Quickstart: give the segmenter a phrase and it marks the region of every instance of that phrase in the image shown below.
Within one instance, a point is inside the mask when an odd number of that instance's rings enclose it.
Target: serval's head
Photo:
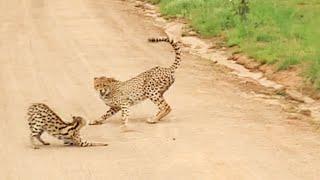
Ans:
[[[78,125],[77,129],[81,129],[82,127],[86,125],[86,121],[83,117],[77,116],[72,116],[73,121],[72,124],[73,124],[77,123]]]
[[[102,77],[95,77],[94,80],[94,89],[100,93],[102,95],[108,94],[110,91],[110,85],[115,82],[117,82],[117,80],[113,78],[108,78],[104,76],[100,76]]]

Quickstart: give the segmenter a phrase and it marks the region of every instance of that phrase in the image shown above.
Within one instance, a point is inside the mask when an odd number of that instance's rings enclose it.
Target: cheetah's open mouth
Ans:
[[[100,89],[99,91],[101,96],[103,96],[108,95],[110,91],[108,90],[110,89]]]
[[[105,93],[105,92],[107,92],[102,89],[99,90],[101,96],[105,95]]]

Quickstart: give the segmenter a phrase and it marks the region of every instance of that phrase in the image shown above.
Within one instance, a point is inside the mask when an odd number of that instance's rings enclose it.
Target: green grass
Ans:
[[[320,89],[320,0],[311,0],[307,1],[301,0],[249,0],[249,12],[244,22],[236,12],[240,0],[149,0],[155,3],[159,3],[162,13],[168,16],[177,17],[182,17],[190,20],[191,26],[201,34],[208,37],[222,35],[227,37],[227,44],[231,46],[236,45],[245,53],[263,63],[272,64],[276,64],[279,70],[285,70],[295,65],[306,64],[304,76],[315,85],[315,87]]]
[[[150,3],[156,4],[160,3],[161,0],[147,0],[148,2],[152,2]]]

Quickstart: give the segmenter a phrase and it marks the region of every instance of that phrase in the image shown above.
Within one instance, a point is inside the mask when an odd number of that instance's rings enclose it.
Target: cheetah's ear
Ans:
[[[110,82],[116,82],[117,80],[113,77],[109,78],[110,80]]]
[[[97,80],[99,78],[95,77],[94,76],[94,80]]]

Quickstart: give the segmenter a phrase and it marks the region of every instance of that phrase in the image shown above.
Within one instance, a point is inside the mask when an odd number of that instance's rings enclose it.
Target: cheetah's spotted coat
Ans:
[[[127,123],[129,111],[129,107],[136,104],[141,101],[146,99],[150,99],[154,104],[158,106],[159,112],[152,118],[147,121],[150,123],[155,123],[161,119],[168,114],[172,110],[164,98],[163,95],[174,82],[175,79],[174,74],[175,70],[179,67],[181,60],[181,52],[179,42],[176,42],[166,37],[162,37],[160,38],[150,38],[148,42],[158,42],[162,41],[167,42],[171,44],[175,51],[175,60],[173,64],[169,67],[161,67],[157,66],[146,71],[140,74],[133,78],[123,82],[117,80],[113,78],[109,78],[104,76],[94,78],[94,86],[95,90],[99,92],[101,98],[110,109],[103,115],[99,119],[92,122],[89,124],[92,125],[101,124],[105,121],[111,116],[120,111],[122,112],[122,126],[125,131]]]

